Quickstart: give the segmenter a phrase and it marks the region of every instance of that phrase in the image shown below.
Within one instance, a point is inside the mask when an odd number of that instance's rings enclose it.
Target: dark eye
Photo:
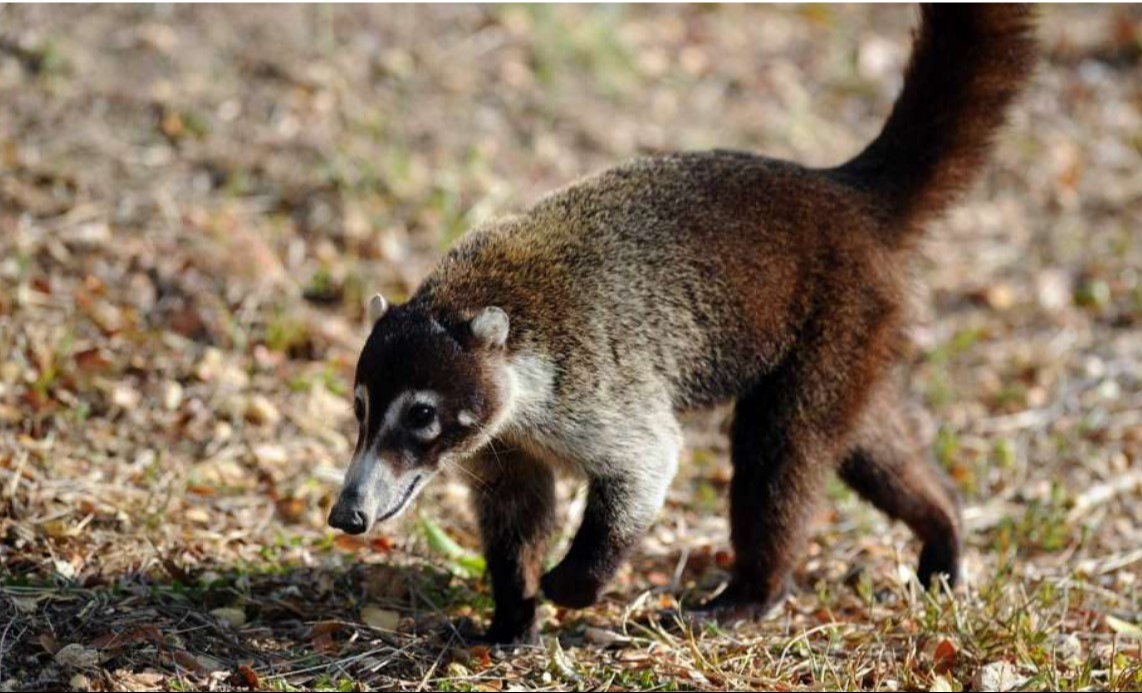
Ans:
[[[362,422],[365,415],[365,407],[363,399],[359,396],[355,398],[354,405],[354,412],[358,422]]]
[[[432,423],[436,415],[436,411],[433,406],[425,404],[415,404],[406,411],[405,418],[405,422],[408,427],[415,429],[425,428]]]

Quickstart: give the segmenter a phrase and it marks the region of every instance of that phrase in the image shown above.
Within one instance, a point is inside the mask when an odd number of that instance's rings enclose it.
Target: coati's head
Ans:
[[[374,522],[385,520],[401,512],[443,464],[470,454],[487,443],[502,418],[511,395],[511,377],[504,354],[510,319],[501,308],[487,307],[470,316],[459,317],[451,324],[443,324],[422,308],[407,304],[390,308],[379,294],[370,301],[369,312],[372,329],[358,362],[354,386],[354,408],[359,427],[357,444],[338,500],[329,515],[329,525],[355,535],[367,531]]]

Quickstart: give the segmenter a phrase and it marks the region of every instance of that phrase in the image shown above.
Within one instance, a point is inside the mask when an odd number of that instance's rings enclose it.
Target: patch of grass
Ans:
[[[14,57],[21,63],[24,68],[34,75],[42,79],[65,76],[71,73],[73,69],[72,63],[66,55],[62,47],[56,39],[48,38],[35,45],[26,45],[18,41],[4,37],[0,37],[0,52]]]
[[[514,9],[526,15],[534,33],[532,70],[540,82],[550,86],[556,84],[562,74],[570,70],[583,71],[592,76],[596,84],[609,96],[617,96],[631,81],[635,73],[633,56],[616,30],[626,9],[621,6],[612,6],[578,16],[572,21],[568,21],[568,8],[553,5],[524,5]]]
[[[707,481],[699,479],[694,485],[693,498],[694,507],[701,512],[710,513],[716,512],[721,506],[722,502],[722,498],[719,492],[712,484]]]
[[[339,693],[349,693],[358,690],[358,684],[351,678],[342,676],[336,678],[329,674],[323,674],[317,678],[313,685],[313,690],[320,691],[329,691]]]
[[[308,330],[305,324],[283,313],[281,313],[267,323],[265,341],[267,347],[274,351],[291,355],[305,349],[309,342]]]
[[[955,381],[951,374],[953,364],[958,357],[970,351],[986,334],[982,328],[967,328],[959,330],[949,339],[928,353],[925,360],[931,365],[931,373],[926,392],[926,400],[929,405],[938,411],[957,399]]]
[[[1053,484],[1048,499],[1032,499],[1027,502],[1022,516],[1005,518],[991,539],[991,545],[1000,555],[1021,556],[1037,553],[1055,553],[1070,547],[1076,539],[1073,528],[1067,517],[1067,509],[1070,505],[1065,489],[1059,484]]]

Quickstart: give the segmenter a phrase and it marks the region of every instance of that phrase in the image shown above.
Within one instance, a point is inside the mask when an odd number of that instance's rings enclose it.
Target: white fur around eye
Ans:
[[[354,409],[358,400],[362,403],[363,415],[361,419],[361,424],[365,425],[368,420],[369,402],[368,391],[364,384],[358,384],[354,392]]]
[[[392,401],[385,414],[382,429],[382,435],[400,426],[402,419],[409,407],[421,404],[437,408],[441,399],[437,392],[429,390],[404,391]],[[439,420],[435,418],[432,423],[423,429],[412,432],[414,436],[423,441],[430,441],[439,435],[441,431]]]
[[[428,442],[433,440],[441,433],[441,427],[438,419],[434,419],[430,425],[424,428],[411,431],[412,435],[423,442]]]

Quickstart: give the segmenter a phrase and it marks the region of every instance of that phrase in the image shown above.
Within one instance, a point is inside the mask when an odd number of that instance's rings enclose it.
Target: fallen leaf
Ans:
[[[477,670],[484,670],[491,666],[492,662],[490,648],[484,645],[477,645],[470,648],[468,652],[471,660],[475,663]]]
[[[948,639],[944,639],[936,646],[933,656],[934,670],[941,674],[946,674],[954,667],[957,655],[957,650],[954,644]]]
[[[209,524],[211,520],[211,515],[206,509],[199,506],[194,506],[184,511],[183,518],[188,521],[204,525]]]
[[[366,542],[362,539],[356,536],[341,534],[337,534],[333,541],[335,546],[340,549],[346,551],[359,551],[367,546]]]
[[[119,669],[113,672],[112,677],[119,690],[134,691],[145,691],[160,690],[167,677],[163,674],[150,669],[139,672],[130,672],[123,669]]]
[[[585,639],[590,643],[604,647],[620,645],[631,642],[631,638],[605,629],[593,627],[587,627],[584,633]]]
[[[400,614],[394,611],[385,609],[375,606],[367,606],[361,609],[361,618],[362,622],[374,628],[382,630],[395,631],[399,625],[400,619]]]
[[[137,390],[125,384],[117,384],[112,391],[111,399],[114,404],[126,410],[133,410],[139,405],[142,399],[141,393]]]
[[[1142,626],[1123,620],[1108,614],[1105,617],[1106,625],[1117,634],[1133,638],[1142,638]]]
[[[295,523],[301,520],[304,516],[309,506],[305,499],[293,497],[278,500],[275,504],[277,512],[285,521]]]
[[[27,615],[33,614],[37,611],[40,598],[34,597],[26,597],[10,596],[9,599],[20,613]]]
[[[49,633],[42,633],[37,639],[47,653],[54,655],[59,651],[60,647],[54,636]]]
[[[248,689],[255,690],[260,687],[260,679],[257,673],[247,664],[241,664],[230,678],[231,685],[238,687],[243,687]]]
[[[185,670],[203,674],[210,674],[210,670],[204,666],[194,654],[184,650],[178,650],[173,653],[173,657],[176,663]]]
[[[986,664],[977,671],[972,681],[973,690],[1000,693],[1014,690],[1022,686],[1027,681],[1026,677],[1021,676],[1013,665],[1005,661],[999,661]]]
[[[233,628],[241,628],[247,621],[246,615],[243,609],[232,607],[223,607],[214,609],[210,612],[216,619]]]
[[[155,624],[145,624],[128,631],[110,632],[91,641],[88,646],[93,649],[104,650],[116,650],[128,645],[140,642],[161,642],[161,633]]]
[[[94,373],[106,371],[113,365],[111,360],[105,355],[102,349],[96,347],[83,350],[75,353],[74,358],[77,367],[81,370]]]
[[[164,408],[169,411],[173,411],[177,409],[182,401],[183,395],[183,387],[178,381],[166,381],[162,387],[162,400]]]
[[[328,620],[316,623],[312,628],[311,636],[314,649],[325,654],[333,654],[339,649],[333,637],[334,634],[344,626],[340,621]]]
[[[281,415],[273,403],[263,395],[258,394],[252,396],[247,400],[244,414],[247,420],[257,425],[272,426],[280,421]]]
[[[932,693],[952,693],[954,689],[950,681],[943,676],[938,675],[933,680],[932,684],[928,690]]]
[[[98,651],[77,643],[71,643],[59,649],[54,655],[54,659],[57,664],[65,667],[86,669],[93,668],[100,663],[100,655]]]
[[[75,566],[70,562],[65,560],[53,559],[52,563],[56,573],[61,577],[68,580],[72,580],[75,579],[77,572]]]

